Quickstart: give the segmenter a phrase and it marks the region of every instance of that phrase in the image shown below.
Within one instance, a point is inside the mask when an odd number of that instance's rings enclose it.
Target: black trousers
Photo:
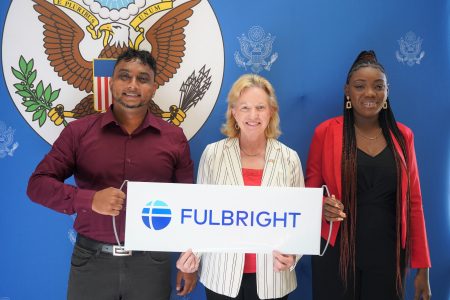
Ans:
[[[141,252],[137,253],[132,256],[117,257],[110,254],[85,249],[76,244],[72,253],[67,299],[74,300],[168,300],[170,296],[170,254],[163,252]]]
[[[257,296],[256,277],[256,273],[244,273],[243,276],[240,289],[238,294],[236,298],[232,298],[224,295],[218,294],[206,288],[205,288],[207,300],[227,300],[231,299],[242,300],[262,300]],[[289,295],[283,297],[274,299],[283,300],[287,300]]]
[[[312,266],[313,300],[327,300],[331,299],[336,300],[399,300],[404,298],[397,294],[396,281],[396,266],[395,261],[380,263],[375,267],[367,267],[356,264],[356,268],[355,277],[353,277],[353,272],[348,270],[347,288],[344,284],[339,273],[339,261],[340,257],[339,244],[339,240],[340,236],[338,236],[334,248],[330,245],[323,257],[317,256],[312,256]],[[404,282],[404,267],[402,267],[402,282]],[[324,246],[324,240],[322,240],[322,249]]]

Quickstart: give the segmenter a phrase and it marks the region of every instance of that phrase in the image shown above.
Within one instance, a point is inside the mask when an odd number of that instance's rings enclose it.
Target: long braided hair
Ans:
[[[348,271],[353,272],[353,279],[355,275],[356,213],[357,201],[356,197],[357,191],[357,170],[356,157],[357,149],[354,122],[354,116],[353,109],[346,109],[346,98],[344,95],[344,111],[343,144],[341,168],[342,186],[342,201],[348,217],[341,222],[340,249],[340,274],[345,286],[347,286]],[[400,155],[395,148],[391,133],[400,146],[403,155],[406,161],[406,169],[408,164],[408,159],[405,140],[398,127],[388,97],[387,102],[387,108],[380,111],[378,118],[383,134],[388,146],[394,154],[397,172],[396,209],[396,278],[397,294],[403,295],[402,271],[401,258],[401,222],[402,200],[401,173],[402,163]],[[371,50],[369,51],[362,51],[355,60],[348,73],[346,84],[349,84],[349,81],[354,72],[362,68],[369,67],[376,68],[385,74],[383,66],[378,62],[375,52]],[[407,229],[407,237],[405,253],[406,265],[409,265],[410,255],[410,242],[408,236],[409,231],[410,209],[410,196],[409,175],[406,195]],[[406,170],[408,175],[410,170]]]

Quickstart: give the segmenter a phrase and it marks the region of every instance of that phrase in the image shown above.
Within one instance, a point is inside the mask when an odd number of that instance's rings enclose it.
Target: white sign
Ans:
[[[141,250],[182,252],[190,248],[195,252],[270,253],[275,250],[291,254],[319,254],[323,189],[317,188],[270,187],[181,184],[159,183],[129,182],[127,192],[125,248],[129,250]]]

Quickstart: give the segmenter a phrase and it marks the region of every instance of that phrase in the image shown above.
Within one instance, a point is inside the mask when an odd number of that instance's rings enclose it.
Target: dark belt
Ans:
[[[115,256],[130,256],[134,254],[143,253],[143,251],[136,251],[126,250],[121,246],[110,244],[102,243],[84,236],[78,233],[77,237],[76,244],[81,247],[85,249],[97,252],[98,251],[109,254]]]

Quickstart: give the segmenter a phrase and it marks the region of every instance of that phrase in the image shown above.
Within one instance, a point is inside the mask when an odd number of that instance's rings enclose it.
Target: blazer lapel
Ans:
[[[332,145],[333,151],[332,155],[335,156],[330,161],[333,165],[334,176],[335,182],[337,193],[336,197],[339,197],[339,200],[342,196],[342,192],[341,187],[342,189],[341,181],[342,183],[341,174],[341,168],[342,170],[341,164],[342,158],[343,136],[343,123],[337,123],[332,129],[332,135],[327,137],[334,140]],[[328,161],[324,163],[329,163]]]
[[[236,185],[244,185],[244,182],[242,174],[242,167],[240,159],[240,155],[239,140],[236,138],[232,138],[227,140],[224,149],[224,162],[227,167],[226,176],[230,178],[226,181]],[[276,174],[278,162],[280,155],[281,148],[279,144],[276,140],[272,139],[268,139],[266,147],[265,163],[261,185],[264,186],[269,186],[275,184],[277,178]]]
[[[229,179],[225,181],[227,181],[234,185],[244,185],[242,173],[242,167],[240,157],[239,139],[235,138],[230,138],[225,142],[224,153],[224,165],[227,166],[226,175]]]
[[[266,147],[265,163],[262,181],[261,184],[263,186],[269,186],[273,185],[277,177],[276,174],[277,166],[280,155],[281,148],[279,144],[276,140],[272,139],[268,139]]]
[[[407,231],[406,233],[407,213],[406,201],[408,186],[408,171],[406,162],[405,157],[399,144],[397,140],[392,132],[390,132],[394,145],[395,149],[399,156],[401,161],[401,197],[402,201],[401,205],[402,225],[402,246],[405,247],[406,243],[406,237]]]
[[[402,168],[401,169],[401,173],[402,199],[406,199],[406,191],[408,187],[408,173],[405,157],[399,144],[393,133],[391,131],[391,139],[393,140],[394,146],[395,149],[399,156],[401,160],[401,164]]]
[[[406,168],[406,161],[401,148],[397,140],[392,132],[390,132],[391,138],[394,144],[395,149],[399,155],[401,159],[402,166],[405,168]]]

